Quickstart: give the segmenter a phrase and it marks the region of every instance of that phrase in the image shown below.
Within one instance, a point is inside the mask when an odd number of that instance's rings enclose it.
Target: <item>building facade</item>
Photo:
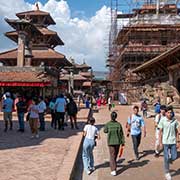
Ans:
[[[134,8],[130,14],[117,14],[117,19],[121,20],[126,18],[126,22],[117,33],[117,36],[114,38],[112,47],[111,47],[108,60],[108,64],[110,68],[109,78],[112,82],[114,92],[125,92],[130,102],[135,101],[140,99],[145,91],[147,85],[158,89],[161,83],[166,83],[173,88],[179,89],[179,83],[178,66],[179,60],[178,56],[180,41],[180,21],[178,1],[165,1],[153,0],[155,1],[143,0],[138,8]],[[176,91],[176,96],[179,91]]]

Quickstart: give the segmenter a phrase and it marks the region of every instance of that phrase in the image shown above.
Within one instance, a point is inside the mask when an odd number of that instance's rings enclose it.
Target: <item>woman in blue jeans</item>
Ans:
[[[95,144],[95,137],[100,138],[98,130],[94,125],[95,123],[95,119],[92,117],[91,119],[90,117],[89,124],[85,125],[83,132],[83,134],[85,138],[83,144],[83,150],[82,154],[84,169],[88,175],[93,171],[95,170],[94,166],[94,162],[93,151]]]

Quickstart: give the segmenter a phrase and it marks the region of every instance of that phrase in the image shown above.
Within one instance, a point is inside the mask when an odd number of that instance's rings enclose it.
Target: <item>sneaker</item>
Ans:
[[[34,137],[39,138],[39,134],[35,134],[37,135]]]
[[[154,157],[157,158],[159,157],[159,153],[155,153]]]
[[[95,167],[93,167],[89,169],[92,171],[95,171]]]
[[[91,173],[90,169],[89,171],[88,169],[87,174],[90,175]]]
[[[166,173],[165,176],[166,180],[171,180],[172,179],[170,173]]]
[[[116,176],[116,171],[112,171],[111,174],[112,176]]]

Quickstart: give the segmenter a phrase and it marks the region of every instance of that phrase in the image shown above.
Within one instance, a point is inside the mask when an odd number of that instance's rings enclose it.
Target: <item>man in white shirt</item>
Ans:
[[[43,99],[44,98],[40,96],[39,98],[39,102],[38,106],[39,110],[39,116],[40,126],[39,130],[41,131],[45,131],[45,120],[44,116],[46,109],[46,105]]]

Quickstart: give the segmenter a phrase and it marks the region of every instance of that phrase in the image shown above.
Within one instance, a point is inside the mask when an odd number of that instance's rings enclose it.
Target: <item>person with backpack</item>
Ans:
[[[146,136],[146,131],[144,119],[138,114],[139,112],[139,108],[138,106],[134,106],[133,108],[133,112],[128,119],[126,126],[127,130],[127,136],[128,138],[130,133],[131,135],[133,144],[133,148],[136,160],[139,160],[139,155],[138,148],[140,144],[141,140],[142,130],[143,128],[143,133],[145,138]]]
[[[180,148],[179,134],[178,130],[179,124],[177,120],[173,117],[172,116],[172,109],[171,107],[167,107],[166,110],[166,117],[163,119],[161,119],[158,125],[159,130],[159,138],[160,146],[163,146],[164,150],[164,166],[165,176],[166,180],[171,180],[171,176],[169,168],[169,164],[175,160],[176,160],[177,156],[177,148]]]
[[[157,99],[157,102],[154,103],[154,110],[155,114],[159,114],[160,112],[160,108],[161,104],[160,103],[160,99]]]
[[[72,97],[69,97],[69,103],[67,103],[67,112],[70,118],[71,124],[71,129],[75,128],[74,127],[74,125],[76,129],[79,129],[77,125],[77,115],[78,109],[76,104]]]
[[[166,107],[165,105],[161,105],[160,109],[160,113],[155,116],[155,123],[154,121],[155,125],[155,139],[156,137],[155,144],[155,157],[159,157],[160,151],[159,135],[159,127],[158,129],[159,122],[165,118]]]
[[[104,133],[107,133],[107,137],[109,150],[110,156],[110,162],[111,174],[112,176],[116,176],[116,171],[117,165],[116,161],[119,151],[120,145],[124,146],[125,141],[124,136],[123,129],[121,125],[117,120],[116,122],[117,117],[117,113],[116,112],[112,112],[111,115],[111,121],[105,124],[104,129]]]
[[[95,170],[94,163],[93,151],[95,144],[95,138],[96,136],[99,140],[100,139],[100,135],[98,130],[94,124],[95,124],[95,120],[92,116],[89,120],[89,123],[86,125],[85,126],[83,131],[83,135],[85,138],[84,137],[83,148],[82,157],[83,161],[84,169],[89,176],[93,170],[94,171]]]
[[[148,106],[146,100],[144,100],[141,104],[141,109],[143,113],[143,117],[146,118],[147,118],[147,112]]]

